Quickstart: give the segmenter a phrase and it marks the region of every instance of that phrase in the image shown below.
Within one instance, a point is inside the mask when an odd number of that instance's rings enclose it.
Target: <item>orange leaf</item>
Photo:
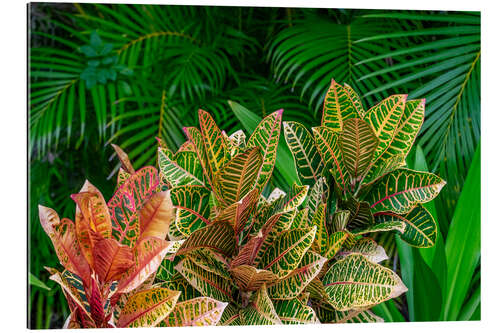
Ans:
[[[141,240],[147,237],[156,237],[161,239],[165,239],[167,234],[170,223],[174,218],[174,210],[169,190],[165,192],[160,192],[153,195],[140,211],[140,228],[141,232],[140,239]]]
[[[94,253],[94,263],[95,270],[102,282],[114,281],[119,280],[123,273],[134,264],[132,251],[127,245],[122,245],[113,239],[100,239],[95,245],[93,255]]]

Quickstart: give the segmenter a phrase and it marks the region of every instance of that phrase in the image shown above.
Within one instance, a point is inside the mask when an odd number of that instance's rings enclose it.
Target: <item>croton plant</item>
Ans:
[[[60,219],[52,209],[40,206],[40,221],[53,243],[64,270],[49,269],[52,279],[61,285],[71,311],[66,327],[105,327],[296,324],[382,321],[368,309],[375,305],[400,295],[406,288],[397,274],[378,263],[388,258],[383,248],[366,234],[388,231],[396,233],[411,246],[428,247],[435,245],[437,231],[435,221],[422,204],[434,198],[446,182],[435,175],[405,168],[405,160],[424,119],[424,100],[406,100],[406,95],[394,95],[365,111],[358,95],[347,85],[342,86],[333,81],[325,99],[321,126],[309,130],[297,122],[282,122],[282,109],[263,118],[248,139],[242,130],[229,135],[220,130],[209,113],[199,110],[199,127],[184,127],[187,140],[174,154],[158,138],[158,169],[150,166],[135,171],[125,152],[114,146],[121,162],[116,193],[107,203],[100,192],[88,182],[72,198],[77,203],[75,221]],[[300,184],[292,184],[288,193],[268,185],[274,169],[282,125],[285,139],[293,156]]]

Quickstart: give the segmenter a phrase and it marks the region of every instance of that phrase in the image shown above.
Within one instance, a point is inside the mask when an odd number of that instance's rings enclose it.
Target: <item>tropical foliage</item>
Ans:
[[[185,140],[181,125],[199,126],[196,108],[206,109],[223,129],[232,134],[242,127],[248,139],[262,118],[279,109],[292,130],[296,122],[303,124],[315,141],[315,128],[322,120],[322,105],[332,77],[351,86],[359,93],[362,107],[372,106],[392,94],[408,94],[407,100],[425,99],[425,121],[406,160],[408,166],[421,172],[433,172],[448,182],[436,200],[421,204],[438,222],[434,248],[408,248],[397,228],[396,242],[390,233],[372,233],[372,237],[383,247],[389,259],[380,263],[399,273],[409,292],[374,307],[373,312],[387,321],[410,320],[463,320],[480,318],[480,286],[479,195],[476,185],[480,174],[472,163],[479,155],[480,123],[480,14],[472,12],[363,10],[328,9],[76,4],[34,4],[30,5],[29,187],[30,197],[30,277],[29,310],[31,327],[59,327],[70,314],[65,306],[64,297],[54,281],[48,281],[44,265],[55,266],[58,261],[38,220],[37,205],[57,207],[62,216],[74,215],[74,204],[67,194],[78,192],[82,179],[88,179],[100,189],[104,197],[111,198],[116,188],[108,179],[120,170],[109,143],[117,143],[129,153],[135,169],[157,164],[158,155],[154,137],[160,138],[171,152],[176,152]],[[301,184],[283,134],[279,138],[275,168],[262,193],[266,199],[276,186],[291,194],[294,183]],[[354,184],[358,199],[368,195],[361,190],[371,179],[366,178]],[[328,201],[326,217],[331,218],[336,208]],[[428,290],[429,281],[439,281],[439,290]],[[209,204],[219,191],[210,188]],[[206,182],[203,171],[194,178]],[[202,216],[210,220],[212,213],[203,212]],[[353,322],[370,316],[365,312]],[[201,187],[198,195],[207,200]],[[201,226],[203,221],[199,219],[192,223]],[[348,196],[355,188],[340,194]],[[312,196],[312,182],[307,196]],[[338,210],[348,208],[344,202]],[[452,253],[463,253],[456,259]],[[230,111],[225,102],[230,99]]]

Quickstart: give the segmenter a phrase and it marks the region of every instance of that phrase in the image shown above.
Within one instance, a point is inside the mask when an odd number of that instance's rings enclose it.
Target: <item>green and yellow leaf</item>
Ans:
[[[241,311],[241,320],[243,325],[278,325],[282,323],[274,308],[273,304],[267,294],[265,285],[263,285],[258,291],[254,293],[249,305]]]
[[[289,300],[280,300],[273,302],[275,310],[283,325],[284,324],[318,324],[320,323],[313,309],[296,299]]]
[[[163,322],[169,327],[182,326],[182,327],[189,326],[213,326],[217,325],[228,303],[221,302],[207,297],[200,297],[177,303],[172,311]]]
[[[172,239],[180,239],[188,237],[195,231],[207,225],[210,212],[209,209],[209,202],[210,192],[206,187],[198,185],[184,185],[171,189],[171,197],[173,206],[176,208],[175,220],[168,230],[169,238]]]
[[[234,279],[234,281],[240,290],[247,291],[255,291],[260,289],[262,285],[266,284],[268,285],[274,283],[277,279],[276,275],[270,271],[266,270],[258,269],[253,266],[247,265],[241,265],[235,267],[231,269],[231,274]]]
[[[200,248],[206,248],[220,253],[228,257],[231,257],[236,245],[233,228],[228,223],[222,222],[216,222],[193,232],[189,238],[182,244],[181,248],[177,251],[177,255],[185,254]]]
[[[352,254],[334,263],[325,275],[323,279],[323,284],[331,305],[338,311],[343,311],[375,305],[398,296],[407,290],[400,278],[391,270],[380,265],[373,263],[360,254]]]
[[[352,98],[353,95],[348,93],[343,87],[332,79],[331,84],[327,92],[324,100],[322,120],[321,125],[340,131],[343,127],[345,120],[358,117],[358,112],[355,104]]]
[[[177,162],[168,157],[168,156],[163,149],[159,148],[158,151],[158,164],[162,179],[165,179],[170,186],[173,187],[184,185],[204,185],[203,180],[192,174],[188,171],[180,166]]]
[[[358,240],[353,246],[345,247],[341,251],[337,253],[337,257],[340,259],[352,254],[358,254],[362,255],[372,262],[377,263],[384,260],[388,259],[387,255],[383,247],[377,244],[374,240],[370,238],[365,237]]]

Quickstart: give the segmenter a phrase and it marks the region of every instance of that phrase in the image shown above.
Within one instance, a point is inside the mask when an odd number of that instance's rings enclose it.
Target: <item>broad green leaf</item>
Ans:
[[[284,278],[275,283],[270,285],[267,291],[271,299],[291,299],[299,296],[304,291],[307,286],[320,272],[327,259],[311,251],[307,251],[303,257],[299,265]]]
[[[329,301],[336,310],[343,311],[358,308],[358,309],[377,304],[398,296],[407,290],[399,277],[392,271],[380,265],[371,262],[363,256],[358,254],[352,254],[334,263],[325,275],[323,279],[325,290],[329,297]]]
[[[221,302],[207,297],[200,297],[177,303],[172,311],[164,321],[165,325],[170,327],[181,326],[183,327],[188,326],[215,326],[219,321],[228,303]]]
[[[174,219],[174,208],[171,197],[170,191],[165,191],[163,192],[159,192],[153,195],[147,203],[143,206],[139,212],[140,230],[140,234],[139,241],[147,237],[156,237],[161,239],[165,239],[167,235],[169,225]]]
[[[479,263],[481,252],[480,232],[481,216],[481,203],[480,199],[481,187],[481,146],[478,145],[461,194],[455,210],[446,241],[445,249],[448,266],[447,284],[446,287],[442,317],[443,320],[456,320],[458,317],[468,291],[474,271]]]
[[[379,143],[374,154],[374,159],[377,159],[387,148],[392,142],[401,120],[405,106],[407,95],[392,95],[371,108],[367,111],[364,118],[372,128],[375,134],[379,138]]]
[[[446,182],[439,177],[433,174],[424,172],[420,172],[407,169],[399,169],[390,173],[376,181],[365,198],[369,203],[373,213],[387,211],[403,214],[408,212],[419,203],[425,203],[435,198]]]
[[[416,247],[431,247],[435,245],[437,234],[437,226],[431,214],[421,205],[417,203],[417,206],[408,213],[403,215],[399,215],[391,212],[382,212],[375,217],[375,223],[398,222],[402,222],[404,225],[404,231],[401,235],[401,238],[409,244]]]
[[[125,293],[132,291],[144,282],[151,274],[155,273],[166,255],[170,250],[170,248],[176,246],[176,242],[171,241],[171,242],[153,237],[149,237],[140,241],[133,250],[133,264],[127,271],[119,282],[118,287],[118,292]]]
[[[176,208],[176,212],[175,219],[169,229],[169,235],[170,239],[179,239],[188,237],[193,232],[203,227],[208,223],[209,213],[209,203],[210,191],[205,187],[197,185],[186,185],[175,187],[170,191],[173,206]]]
[[[222,200],[221,204],[224,207],[239,201],[254,188],[262,162],[262,156],[257,146],[249,149],[242,153],[237,155],[234,157],[218,171],[214,178],[215,187],[214,189],[217,195],[217,198]]]
[[[78,244],[74,223],[70,220],[65,218],[60,220],[58,215],[53,209],[39,205],[39,216],[40,222],[44,230],[51,240],[60,263],[68,270],[81,277],[85,284],[89,283],[90,277],[90,267]]]
[[[278,278],[282,278],[286,276],[296,268],[300,263],[304,255],[313,243],[316,232],[316,227],[304,229],[297,229],[285,231],[278,235],[272,245],[263,255],[258,265],[259,268],[268,269],[277,275]]]
[[[277,157],[275,166],[284,179],[287,184],[291,184],[299,181],[299,180],[293,167],[293,159],[284,139],[281,136],[277,150]],[[258,125],[260,121],[259,117],[242,106],[232,101],[228,101],[228,103],[234,113],[245,129],[248,133],[253,132]]]
[[[234,232],[231,226],[227,223],[221,222],[216,222],[193,232],[189,238],[182,244],[181,248],[177,251],[177,255],[181,255],[200,248],[208,248],[225,255],[225,256],[230,257],[234,250],[235,246]]]
[[[188,253],[191,260],[198,266],[208,271],[218,275],[226,279],[231,279],[231,274],[230,276],[229,269],[228,260],[220,254],[207,248],[199,248]]]
[[[242,324],[247,325],[276,325],[282,324],[275,310],[272,302],[269,298],[266,291],[266,287],[264,284],[258,291],[254,293],[249,305],[241,311],[241,316]]]
[[[43,289],[50,291],[51,289],[44,283],[34,275],[30,272],[28,277],[29,279],[29,285],[35,286],[40,288]]]
[[[423,123],[425,110],[425,99],[421,99],[419,100],[408,100],[406,101],[402,115],[391,142],[384,150],[374,162],[375,165],[379,164],[383,164],[382,161],[385,161],[397,155],[402,155],[404,159],[408,154]]]
[[[329,127],[335,130],[342,130],[344,122],[348,119],[358,117],[358,113],[350,94],[339,84],[332,79],[331,84],[327,92],[324,100],[322,120],[321,125]]]
[[[203,169],[202,165],[199,160],[196,151],[178,151],[173,157],[172,161],[173,161],[181,168],[189,173],[189,174],[194,176],[198,180],[202,182],[204,178],[203,173]]]
[[[283,122],[284,134],[287,144],[293,156],[297,174],[302,184],[312,186],[321,177],[321,173],[324,166],[311,134],[309,132],[302,124],[291,121],[289,122]]]
[[[309,211],[308,207],[303,209],[299,210],[296,214],[293,220],[292,224],[290,228],[292,229],[299,228],[304,228],[308,226],[309,226]]]
[[[344,89],[346,92],[352,104],[356,110],[359,117],[364,118],[365,114],[365,111],[361,99],[357,93],[346,83],[344,83]]]
[[[367,170],[375,150],[378,144],[378,140],[371,128],[365,121],[359,118],[354,118],[345,121],[341,137],[339,141],[342,155],[342,161],[345,165],[347,170],[351,177],[351,186],[356,183],[359,182]]]
[[[230,159],[230,155],[221,131],[209,113],[200,109],[198,112],[200,128],[202,136],[208,165],[209,174],[213,180],[219,169]]]
[[[242,322],[241,318],[240,309],[231,303],[229,303],[225,308],[224,310],[217,326],[239,326],[243,325]]]
[[[187,257],[185,259],[181,260],[175,268],[188,282],[204,296],[214,298],[223,301],[230,301],[232,297],[232,285],[230,281],[218,275],[203,269],[203,268],[195,264],[193,260]]]
[[[296,299],[292,299],[290,300],[279,300],[274,302],[274,307],[276,312],[282,323],[286,325],[293,324],[320,324],[313,309]]]
[[[115,281],[119,280],[124,273],[134,264],[132,250],[127,246],[119,243],[113,239],[101,239],[96,242],[93,250],[94,264],[94,269],[102,282]]]
[[[178,301],[184,301],[201,296],[201,294],[178,272],[177,272],[171,276],[169,280],[165,281],[160,281],[162,282],[157,285],[161,287],[179,291],[180,293]]]
[[[391,299],[387,301],[379,304],[371,308],[372,311],[377,315],[381,317],[387,322],[405,322],[406,320],[400,312],[396,306],[394,300]]]
[[[369,260],[374,263],[378,263],[384,260],[389,259],[383,247],[377,244],[374,240],[370,238],[365,237],[360,239],[352,246],[343,248],[342,251],[337,253],[337,257],[340,259],[345,257],[354,253],[363,255]]]
[[[337,185],[341,191],[345,191],[348,188],[349,182],[348,172],[344,163],[342,160],[342,153],[340,149],[339,136],[339,132],[324,126],[312,128],[315,142],[319,153],[326,169],[331,171]]]
[[[262,285],[266,284],[268,285],[273,283],[278,279],[273,272],[266,270],[258,269],[253,266],[247,265],[242,265],[231,268],[231,274],[233,277],[234,281],[240,290],[247,291],[256,291],[260,289]]]
[[[280,137],[281,125],[281,121],[283,110],[279,110],[272,113],[263,119],[256,128],[250,137],[248,141],[247,147],[259,147],[262,154],[263,160],[256,183],[256,187],[261,193],[271,176],[276,162],[276,154]]]
[[[174,291],[164,288],[157,288],[139,292],[130,297],[121,312],[116,327],[154,327],[167,317],[173,309],[176,303],[180,293],[179,291]]]
[[[203,180],[198,178],[183,168],[176,162],[174,161],[166,155],[164,149],[158,148],[158,164],[160,172],[161,177],[166,180],[169,185],[173,187],[184,185],[204,185]]]

